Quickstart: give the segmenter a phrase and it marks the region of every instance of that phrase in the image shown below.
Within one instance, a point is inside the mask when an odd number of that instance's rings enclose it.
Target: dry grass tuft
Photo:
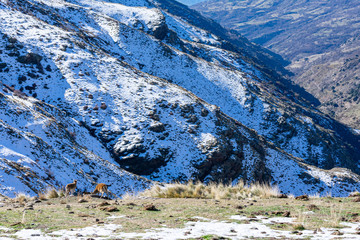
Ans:
[[[129,192],[127,192],[120,197],[124,200],[131,200],[129,201],[137,199],[137,195],[133,193]]]
[[[360,197],[360,192],[356,191],[355,192],[351,192],[349,195],[349,197]]]
[[[255,197],[263,198],[267,198],[276,197],[280,195],[278,188],[265,184],[255,183],[248,186],[243,183],[245,182],[239,181],[239,183],[235,185],[219,183],[211,183],[207,185],[200,182],[195,183],[193,182],[189,182],[186,184],[176,183],[172,184],[168,184],[163,187],[155,184],[152,188],[141,193],[142,196],[150,197],[169,198],[193,198],[216,199],[243,199]]]
[[[57,189],[53,187],[49,187],[51,188],[47,188],[44,193],[38,193],[39,199],[43,200],[50,199],[58,198],[66,196],[64,190],[60,189]]]
[[[22,205],[25,205],[31,198],[28,194],[24,193],[17,193],[16,197],[15,197],[14,201],[17,202]]]
[[[296,230],[301,230],[299,231],[305,230],[305,229],[304,225],[300,224],[295,224],[294,226],[293,224],[293,229]]]
[[[41,200],[47,200],[47,198],[45,194],[43,193],[38,193],[38,198]]]
[[[46,193],[47,198],[51,199],[55,198],[59,198],[59,195],[56,189],[50,189],[47,193],[47,195]]]

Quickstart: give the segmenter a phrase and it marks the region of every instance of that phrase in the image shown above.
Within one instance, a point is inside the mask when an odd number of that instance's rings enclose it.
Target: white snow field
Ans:
[[[325,239],[338,239],[340,236],[333,233],[340,232],[342,239],[359,239],[358,230],[358,224],[354,223],[341,223],[345,228],[340,229],[322,228],[316,231],[308,230],[293,232],[281,230],[275,230],[271,228],[271,225],[294,222],[292,218],[283,218],[281,217],[269,218],[262,216],[258,216],[254,218],[249,218],[236,215],[231,217],[228,221],[219,221],[201,218],[195,222],[187,222],[185,228],[168,228],[165,226],[161,228],[147,230],[145,233],[129,233],[121,232],[121,225],[112,224],[96,225],[80,229],[61,230],[46,234],[40,230],[32,229],[24,229],[14,233],[12,231],[11,235],[19,239],[32,239],[36,240],[55,239],[84,239],[88,238],[101,239],[112,239],[116,238],[127,239],[190,239],[210,235],[232,239],[312,239],[316,240]],[[14,239],[9,236],[7,238],[7,233],[10,229],[0,227],[2,233],[0,239]],[[249,223],[239,223],[232,220],[247,221]]]

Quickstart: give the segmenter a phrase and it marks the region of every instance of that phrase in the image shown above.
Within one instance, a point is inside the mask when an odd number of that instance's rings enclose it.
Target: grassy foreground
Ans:
[[[148,229],[164,227],[173,228],[183,227],[187,221],[199,221],[193,217],[200,217],[213,220],[221,220],[246,224],[246,221],[231,220],[229,216],[242,215],[250,218],[259,215],[270,217],[274,216],[295,217],[297,222],[271,226],[280,230],[300,231],[304,229],[316,230],[321,227],[342,228],[340,222],[360,222],[360,203],[356,202],[357,197],[339,198],[323,197],[325,198],[311,197],[307,200],[298,200],[294,198],[281,198],[271,195],[253,195],[252,197],[242,198],[205,198],[186,197],[170,198],[170,195],[165,195],[161,198],[152,197],[127,197],[123,199],[105,200],[90,195],[52,198],[40,200],[19,197],[15,199],[2,198],[3,205],[0,209],[0,225],[16,231],[23,228],[40,229],[44,232],[49,233],[56,230],[65,229],[81,228],[98,224],[113,223],[123,225],[122,232],[143,232]],[[156,188],[142,194],[144,195],[164,194],[163,190]],[[173,189],[170,193],[178,192]],[[230,192],[236,191],[233,188]]]

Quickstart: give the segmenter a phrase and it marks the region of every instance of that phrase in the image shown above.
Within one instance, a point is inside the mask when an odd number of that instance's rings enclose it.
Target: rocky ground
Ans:
[[[313,197],[254,199],[232,200],[196,199],[168,199],[137,197],[130,197],[108,200],[88,195],[44,200],[35,198],[27,199],[21,196],[15,199],[1,198],[0,209],[0,239],[146,239],[245,239],[249,238],[268,239],[334,239],[339,237],[349,239],[358,239],[360,233],[359,214],[360,208],[359,197],[337,198],[327,197],[323,198]]]

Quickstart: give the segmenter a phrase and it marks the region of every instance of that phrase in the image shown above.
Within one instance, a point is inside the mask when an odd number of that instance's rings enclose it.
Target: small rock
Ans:
[[[343,235],[343,233],[338,230],[336,230],[330,235]]]
[[[164,124],[159,122],[160,123],[156,123],[150,126],[149,129],[150,131],[157,132],[157,133],[165,131],[165,127]]]
[[[110,207],[104,207],[99,209],[106,212],[112,212],[119,211],[116,207],[112,206],[108,206]]]
[[[41,60],[42,60],[42,56],[39,55],[34,53],[29,53],[24,56],[22,56],[18,57],[17,61],[24,64],[40,64]]]
[[[8,40],[9,43],[16,43],[17,41],[17,39],[13,37],[10,37]]]
[[[308,195],[303,195],[295,197],[296,200],[309,201],[309,199]]]
[[[144,210],[151,211],[160,211],[154,206],[156,205],[150,204],[144,206]]]
[[[81,217],[91,217],[89,214],[79,213],[78,216]]]
[[[107,107],[106,103],[104,102],[102,102],[100,108],[103,110],[105,110]]]
[[[7,63],[0,63],[0,70],[6,68],[7,67]]]
[[[285,211],[282,216],[285,217],[290,217],[290,211]]]
[[[83,203],[88,202],[88,201],[82,198],[78,200],[78,203]]]
[[[97,207],[101,207],[111,205],[106,201],[105,201],[101,202],[101,203],[97,205]]]
[[[203,108],[202,110],[201,108],[201,115],[202,117],[206,117],[209,113],[209,111],[208,110]]]
[[[310,211],[319,210],[319,209],[315,204],[311,204],[307,206],[307,209]]]
[[[278,195],[278,198],[287,198],[289,197],[285,194],[282,194]]]
[[[15,223],[9,225],[11,226],[16,226],[22,224],[21,222],[17,222]]]

